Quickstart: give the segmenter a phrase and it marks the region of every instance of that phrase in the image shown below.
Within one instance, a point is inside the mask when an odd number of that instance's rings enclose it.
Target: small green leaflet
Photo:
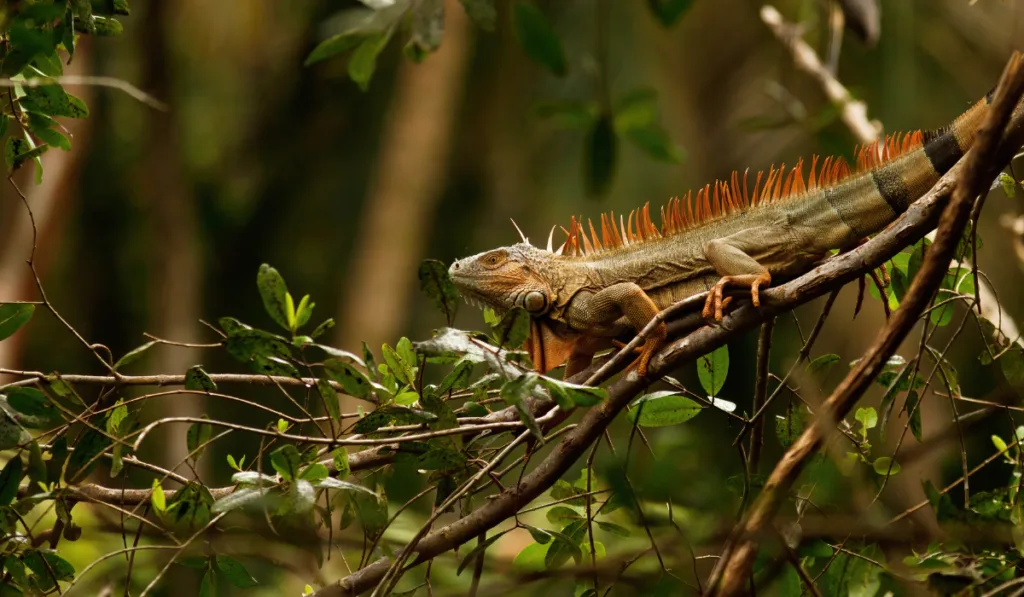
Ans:
[[[425,260],[420,264],[418,272],[421,290],[432,300],[435,305],[445,316],[448,326],[452,325],[459,306],[459,294],[448,274],[448,269],[442,262],[435,260]]]
[[[698,368],[698,378],[704,390],[711,396],[717,396],[724,385],[729,367],[729,360],[728,347],[723,345],[712,352],[699,358],[697,362]]]
[[[185,382],[185,389],[193,391],[215,392],[217,389],[217,385],[201,365],[195,365],[186,371]]]
[[[554,29],[541,10],[534,4],[520,0],[513,5],[513,27],[516,38],[523,50],[531,60],[545,67],[557,76],[564,76],[567,71],[567,62],[562,44]]]
[[[257,286],[266,311],[274,321],[287,330],[292,330],[288,320],[287,297],[287,288],[283,278],[277,270],[265,263],[260,266],[257,276]]]
[[[674,391],[661,391],[647,394],[638,399],[631,404],[627,415],[630,422],[641,426],[652,427],[668,426],[684,423],[699,414],[703,409],[698,403]]]
[[[12,335],[16,332],[30,320],[34,312],[35,308],[35,304],[15,303],[0,304],[0,341],[4,340]]]

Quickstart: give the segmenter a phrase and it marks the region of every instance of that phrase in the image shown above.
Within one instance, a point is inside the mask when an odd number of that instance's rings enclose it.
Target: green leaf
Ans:
[[[123,25],[116,19],[108,17],[93,16],[91,29],[87,32],[96,36],[107,37],[111,37],[119,35],[123,33]],[[76,28],[79,22],[76,20]]]
[[[41,141],[46,144],[68,151],[71,147],[70,142],[67,137],[56,129],[57,123],[52,119],[47,116],[36,113],[29,113],[29,131]]]
[[[243,328],[234,328],[228,331],[228,336],[224,343],[229,354],[241,362],[245,363],[254,371],[261,374],[294,377],[299,377],[298,371],[291,362],[293,355],[290,343],[280,336],[239,324]],[[220,322],[223,328],[228,318],[222,318]]]
[[[439,396],[447,393],[452,390],[460,390],[466,388],[469,384],[475,363],[471,360],[467,359],[462,359],[454,365],[452,370],[440,383],[436,391]]]
[[[876,427],[878,423],[878,417],[874,408],[870,407],[861,407],[863,408],[858,408],[855,414],[855,419],[862,424],[862,433],[866,433],[866,430]]]
[[[37,112],[52,117],[84,118],[88,116],[89,112],[82,100],[66,93],[60,85],[40,85],[25,88],[25,96],[20,101],[23,108],[27,110]]]
[[[193,423],[189,428],[187,432],[187,448],[192,457],[194,462],[197,462],[205,449],[205,445],[212,438],[213,426],[207,423]],[[207,415],[203,414],[201,418],[210,419]]]
[[[539,376],[533,372],[527,372],[519,377],[505,382],[500,389],[500,396],[507,404],[514,407],[525,425],[538,440],[543,443],[543,435],[533,415],[525,403],[525,399],[531,395],[539,380]]]
[[[494,6],[494,0],[460,0],[465,11],[472,22],[478,27],[486,31],[494,31],[497,18],[497,12]]]
[[[650,87],[640,87],[631,90],[620,97],[614,108],[614,123],[616,131],[624,134],[634,129],[646,127],[657,123],[658,118],[657,101],[657,91]]]
[[[92,429],[86,429],[74,444],[75,449],[69,457],[67,464],[65,478],[70,483],[79,481],[89,474],[98,461],[96,457],[107,449],[110,445],[110,439],[104,435]]]
[[[234,586],[240,588],[245,588],[257,585],[258,583],[238,560],[224,555],[217,555],[215,559],[217,568],[228,580]]]
[[[291,330],[288,320],[288,311],[286,307],[288,290],[282,276],[276,269],[265,263],[260,266],[257,276],[257,286],[265,309],[272,319],[287,330]]]
[[[332,451],[332,458],[339,479],[345,479],[350,473],[350,469],[349,458],[347,450],[344,446],[340,446]]]
[[[372,490],[357,484],[341,480],[331,477],[326,477],[316,482],[315,487],[320,488],[351,491],[362,492],[371,495],[377,496]]]
[[[198,594],[199,597],[215,597],[216,581],[214,569],[211,568],[206,571],[202,577]]]
[[[209,558],[205,557],[184,557],[176,560],[175,563],[189,567],[198,570],[206,570],[210,564]]]
[[[195,365],[186,371],[185,382],[185,389],[193,391],[213,392],[217,391],[217,385],[201,365]]]
[[[370,536],[375,536],[386,527],[389,517],[386,497],[378,494],[369,494],[362,492],[356,492],[351,495],[357,517],[363,527],[365,533]]]
[[[518,571],[522,573],[537,573],[545,571],[545,562],[548,551],[552,545],[550,541],[546,543],[535,542],[528,545],[517,554],[513,561],[513,567]]]
[[[18,418],[23,425],[34,428],[47,428],[56,420],[60,418],[60,411],[43,392],[35,388],[27,387],[13,387],[6,390],[7,396],[7,403],[18,413],[24,416]]]
[[[1013,386],[1018,388],[1024,386],[1024,353],[1019,347],[1015,346],[1003,353],[998,360],[1001,366],[1002,371],[1008,383]]]
[[[74,567],[68,562],[56,553],[52,551],[32,550],[25,552],[22,559],[26,566],[39,578],[51,579],[55,578],[59,581],[69,581],[74,579],[75,571]]]
[[[397,424],[422,424],[437,421],[437,416],[422,410],[393,405],[376,409],[359,420],[353,427],[352,432],[362,434],[370,433],[393,422]]]
[[[601,115],[596,119],[588,132],[585,149],[585,181],[588,194],[592,196],[601,196],[607,191],[613,179],[616,165],[618,140],[611,117],[607,115]]]
[[[365,375],[354,366],[349,363],[339,359],[332,358],[324,361],[323,365],[325,372],[330,379],[340,384],[345,393],[356,398],[372,401],[372,385]]]
[[[600,521],[596,521],[599,528],[604,531],[621,537],[628,537],[632,535],[629,529],[613,523]]]
[[[357,84],[362,91],[368,90],[369,84],[376,67],[376,58],[390,40],[391,30],[387,32],[373,35],[360,43],[351,56],[348,66],[348,72],[351,80]]]
[[[0,408],[0,450],[5,450],[13,448],[24,442],[29,441],[31,437],[28,432],[21,427],[7,412]]]
[[[382,354],[388,367],[397,380],[404,384],[411,384],[415,378],[412,369],[399,355],[397,351],[386,343],[382,345]]]
[[[18,488],[23,474],[23,464],[19,454],[14,454],[8,461],[2,470],[0,470],[0,506],[6,506],[12,503],[17,495]]]
[[[554,100],[538,103],[535,109],[537,116],[544,119],[553,119],[559,127],[567,129],[589,129],[598,117],[599,109],[597,103],[572,100]]]
[[[503,348],[518,348],[524,344],[529,334],[530,328],[530,317],[527,311],[520,307],[515,307],[504,314],[499,322],[493,326],[493,336],[496,344]]]
[[[830,368],[840,360],[840,356],[837,354],[825,354],[814,359],[807,365],[806,370],[809,375],[818,375],[825,376]]]
[[[113,366],[114,371],[135,361],[148,349],[157,344],[157,341],[150,341],[130,351],[120,358]]]
[[[701,406],[696,402],[673,391],[660,391],[647,394],[634,401],[630,406],[627,416],[631,423],[647,427],[655,427],[675,425],[683,423],[698,415],[702,410]]]
[[[717,396],[724,385],[728,373],[729,365],[729,356],[727,344],[715,349],[712,353],[703,356],[698,359],[698,377],[702,387],[707,392],[709,396]]]
[[[266,494],[266,490],[252,487],[240,487],[230,494],[218,500],[211,508],[211,512],[216,514],[227,512],[245,507],[258,501]]]
[[[158,479],[153,479],[152,488],[150,499],[153,509],[158,513],[162,513],[166,511],[166,496]]]
[[[414,5],[411,11],[409,40],[405,48],[406,55],[415,62],[420,62],[440,47],[443,38],[445,9],[444,0],[422,0]]]
[[[30,320],[34,312],[35,308],[35,304],[15,303],[0,304],[0,342],[14,334]]]
[[[12,136],[7,138],[4,154],[6,163],[9,171],[13,173],[23,165],[25,161],[38,157],[48,149],[48,145],[41,145],[36,147],[32,147],[27,140]]]
[[[487,408],[475,401],[466,401],[462,407],[465,415],[469,417],[484,417],[490,414],[490,412]]]
[[[662,26],[667,28],[673,26],[692,6],[695,0],[647,0],[651,13]]]
[[[272,466],[283,479],[289,481],[297,478],[301,459],[301,457],[295,445],[287,444],[275,450],[270,456]]]
[[[316,327],[310,334],[311,338],[315,339],[322,335],[327,331],[334,327],[335,323],[334,318],[328,318]]]
[[[545,557],[545,565],[547,569],[555,569],[566,563],[571,556],[578,563],[582,560],[583,554],[580,545],[585,536],[587,522],[584,518],[569,523],[559,532],[552,532],[554,540]]]
[[[513,27],[516,38],[523,50],[530,59],[546,68],[559,77],[564,76],[567,71],[567,63],[562,44],[554,29],[540,9],[532,3],[520,0],[513,5]]]
[[[607,392],[601,388],[582,385],[557,380],[545,376],[540,378],[540,382],[556,397],[556,401],[567,403],[567,407],[591,407],[601,403],[607,398]]]
[[[556,525],[563,524],[584,518],[582,514],[576,510],[567,506],[554,506],[547,511],[546,518],[550,523]]]
[[[406,337],[402,337],[396,345],[396,352],[407,369],[412,369],[418,365],[418,359],[412,344],[410,340]]]
[[[788,404],[785,416],[780,415],[776,417],[776,435],[780,443],[783,448],[789,448],[802,432],[806,424],[804,411]]]
[[[411,406],[419,400],[420,396],[416,391],[408,391],[406,392],[401,392],[394,397],[394,402],[401,406]]]
[[[674,143],[666,130],[659,125],[651,124],[646,126],[633,128],[626,133],[626,137],[635,145],[653,159],[668,163],[678,164],[682,162],[684,158],[682,149]]]
[[[1016,190],[1016,182],[1012,176],[1004,172],[999,175],[998,180],[1005,194],[1009,198],[1014,198]]]
[[[304,63],[307,66],[345,53],[359,46],[363,41],[367,39],[367,35],[362,33],[351,31],[347,31],[342,33],[332,36],[319,43],[307,57]]]
[[[456,572],[456,576],[460,575],[469,563],[474,562],[478,557],[482,558],[486,549],[499,539],[506,533],[514,529],[507,529],[493,535],[477,545],[463,558],[458,567]]]
[[[29,488],[33,490],[37,488],[46,487],[48,472],[46,463],[43,458],[42,450],[39,445],[38,441],[33,441],[28,445],[29,453],[28,464]]]
[[[899,473],[901,469],[900,465],[889,457],[878,457],[873,463],[873,468],[876,473],[880,475],[894,475]]]
[[[921,410],[918,405],[919,399],[919,394],[915,391],[910,391],[907,396],[906,402],[906,406],[909,417],[909,427],[918,442],[923,441],[922,419]]]
[[[316,383],[316,389],[321,399],[330,418],[335,422],[340,422],[341,418],[340,405],[337,393],[327,380],[318,379]]]
[[[122,425],[129,415],[128,410],[122,399],[118,399],[113,409],[109,412],[106,424],[106,430],[108,434],[116,437],[123,436],[122,432],[128,428],[122,429]]]
[[[306,325],[311,317],[313,309],[315,308],[315,303],[310,302],[310,298],[308,294],[303,296],[295,311],[295,329],[298,329]]]

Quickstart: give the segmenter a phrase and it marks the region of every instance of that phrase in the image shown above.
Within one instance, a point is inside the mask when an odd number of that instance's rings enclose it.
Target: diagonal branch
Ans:
[[[585,452],[630,401],[660,376],[723,345],[775,315],[797,307],[867,273],[933,229],[953,190],[968,172],[963,159],[890,227],[857,249],[832,258],[814,270],[790,282],[763,292],[760,309],[746,304],[729,314],[721,326],[704,327],[670,344],[652,360],[649,379],[640,379],[633,373],[623,376],[608,388],[608,400],[586,412],[579,424],[566,435],[543,461],[516,485],[505,490],[474,512],[427,535],[415,546],[416,562],[422,562],[463,544],[510,517],[553,485]],[[383,558],[316,592],[317,597],[330,597],[359,594],[374,587],[383,577],[390,565],[388,558]],[[1008,161],[1011,154],[1004,149],[994,161],[987,152],[989,164],[1000,166]],[[938,260],[939,249],[928,253]]]
[[[1024,92],[1024,57],[1016,52],[1008,63],[995,94],[989,115],[979,130],[977,144],[957,166],[959,181],[952,193],[952,199],[942,213],[935,242],[931,246],[899,309],[881,332],[873,345],[823,405],[822,421],[833,423],[847,414],[870,385],[911,330],[939,287],[968,222],[975,197],[987,191],[998,170],[1024,142],[1024,109],[1014,110]],[[711,596],[729,596],[742,594],[758,549],[759,538],[769,530],[775,513],[810,457],[820,448],[823,437],[823,424],[809,426],[778,463],[751,509],[734,531],[710,579]]]

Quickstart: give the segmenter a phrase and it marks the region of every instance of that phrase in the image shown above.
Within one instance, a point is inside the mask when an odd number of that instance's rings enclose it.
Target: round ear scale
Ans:
[[[524,298],[523,302],[523,306],[529,313],[538,314],[546,311],[548,304],[548,299],[546,294],[540,291],[533,290],[527,293]]]

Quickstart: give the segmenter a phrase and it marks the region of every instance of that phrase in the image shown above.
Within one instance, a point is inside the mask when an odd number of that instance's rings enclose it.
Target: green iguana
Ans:
[[[588,220],[588,230],[573,216],[563,245],[554,251],[550,235],[546,250],[524,242],[454,261],[449,270],[453,282],[468,302],[487,305],[501,312],[519,305],[531,315],[531,332],[525,346],[536,369],[544,373],[565,363],[565,377],[588,367],[595,352],[612,346],[612,338],[644,328],[661,309],[688,297],[710,290],[703,311],[704,318],[720,321],[729,298],[722,298],[726,285],[749,287],[753,304],[760,306],[759,291],[776,277],[802,274],[835,249],[848,250],[892,222],[920,197],[970,149],[989,108],[992,91],[953,122],[940,130],[894,135],[859,149],[855,171],[841,158],[813,159],[806,177],[802,160],[787,172],[785,166],[758,173],[751,191],[746,173],[707,186],[682,200],[674,198],[661,211],[661,228],[653,225],[648,204],[616,222],[614,213],[600,216],[600,236]],[[650,333],[633,365],[642,377],[654,352],[666,341],[667,329],[663,321]],[[1016,107],[1012,122],[1018,126],[1024,112],[1024,103]]]

